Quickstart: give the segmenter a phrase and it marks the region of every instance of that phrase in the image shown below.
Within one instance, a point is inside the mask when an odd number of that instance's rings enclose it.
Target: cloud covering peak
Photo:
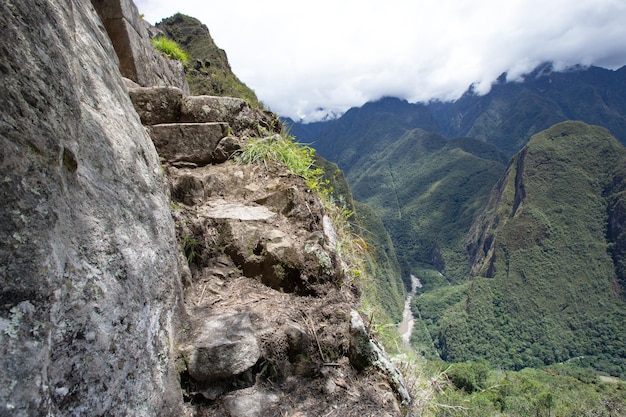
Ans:
[[[509,80],[515,80],[543,62],[553,61],[556,70],[575,65],[595,65],[616,70],[626,63],[626,2],[622,0],[510,0],[506,2],[491,0],[471,0],[460,2],[453,0],[393,0],[386,2],[370,0],[326,0],[294,2],[283,0],[256,1],[240,0],[207,3],[201,0],[135,0],[148,22],[155,23],[178,12],[197,18],[206,24],[219,47],[225,49],[235,74],[257,93],[260,100],[277,113],[297,120],[314,121],[328,114],[341,114],[349,108],[385,96],[396,96],[410,101],[453,100],[460,97],[472,83],[477,93],[486,93],[499,75],[507,71]]]

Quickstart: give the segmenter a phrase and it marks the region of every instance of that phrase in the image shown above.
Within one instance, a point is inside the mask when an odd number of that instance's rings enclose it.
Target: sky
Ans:
[[[146,20],[153,24],[178,12],[197,18],[207,26],[217,46],[225,50],[234,73],[251,88],[268,108],[282,116],[309,122],[341,114],[350,108],[387,96],[399,97],[411,102],[446,101],[458,99],[472,84],[475,92],[485,94],[500,75],[507,71],[507,80],[514,82],[543,62],[553,61],[557,70],[576,65],[594,65],[615,70],[626,64],[626,0],[318,0],[314,1],[258,0],[134,0]]]

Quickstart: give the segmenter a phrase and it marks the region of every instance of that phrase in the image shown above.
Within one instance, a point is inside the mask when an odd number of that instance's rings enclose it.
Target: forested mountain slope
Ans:
[[[596,67],[577,68],[564,72],[554,72],[551,63],[539,67],[520,82],[507,82],[504,73],[487,95],[479,96],[471,88],[457,101],[412,104],[400,99],[386,98],[350,110],[337,120],[310,124],[291,123],[292,131],[300,141],[312,144],[321,155],[338,164],[344,171],[356,198],[372,205],[390,230],[406,275],[425,264],[449,275],[452,280],[460,279],[469,262],[463,250],[446,251],[452,241],[467,231],[469,223],[482,203],[482,199],[501,174],[492,170],[489,176],[481,162],[485,159],[503,163],[526,143],[532,135],[559,122],[572,119],[604,126],[619,140],[626,141],[626,67],[613,71]],[[414,128],[441,135],[438,147],[443,145],[443,138],[472,137],[476,141],[460,140],[467,145],[456,150],[458,158],[462,149],[467,153],[482,153],[488,143],[492,145],[490,156],[481,155],[479,159],[465,160],[461,165],[453,156],[432,158],[431,149],[424,148],[419,140],[412,144],[415,134],[410,133]],[[437,192],[438,198],[427,192],[430,187]],[[451,151],[457,142],[450,143],[445,150]],[[471,172],[482,174],[481,180]],[[441,184],[451,185],[447,190]]]
[[[370,205],[378,212],[391,235],[405,271],[415,271],[417,264],[431,264],[452,282],[464,281],[469,273],[469,264],[465,248],[465,238],[475,213],[483,203],[492,187],[504,171],[506,160],[494,147],[474,139],[462,138],[448,141],[442,136],[419,129],[408,132],[388,147],[373,161],[358,172],[354,171],[351,185],[355,198]],[[427,286],[436,283],[422,282]]]
[[[482,358],[505,368],[516,368],[576,360],[613,374],[623,374],[626,369],[626,309],[623,273],[624,252],[623,237],[625,194],[626,149],[606,129],[577,122],[564,122],[538,134],[511,160],[506,173],[494,189],[487,204],[472,226],[467,243],[473,262],[473,277],[462,290],[467,292],[459,301],[446,310],[439,306],[443,317],[431,329],[443,358],[453,361]],[[433,312],[433,294],[426,295],[416,302],[421,310]]]
[[[487,95],[479,96],[472,93],[472,88],[458,100],[452,103],[433,102],[428,105],[439,125],[440,132],[448,137],[461,136],[475,137],[493,144],[506,153],[510,155],[520,149],[532,135],[550,127],[555,123],[567,120],[580,120],[590,124],[605,126],[621,143],[626,143],[626,67],[613,71],[597,67],[578,68],[565,72],[553,72],[551,64],[544,64],[531,73],[525,76],[523,82],[505,82],[504,74]]]

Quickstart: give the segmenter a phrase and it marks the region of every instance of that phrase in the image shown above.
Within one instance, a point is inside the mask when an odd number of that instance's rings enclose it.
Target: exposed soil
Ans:
[[[196,168],[178,168],[165,164],[171,187],[178,236],[189,267],[184,290],[188,322],[181,338],[181,347],[192,341],[196,330],[208,319],[233,314],[242,314],[250,318],[250,326],[259,343],[261,354],[257,364],[242,374],[210,382],[195,381],[188,375],[181,357],[181,380],[189,416],[382,416],[400,414],[400,406],[385,376],[374,370],[356,371],[348,360],[350,312],[358,308],[358,289],[345,281],[337,256],[323,232],[324,210],[317,198],[307,188],[302,178],[288,173],[281,166],[243,166],[230,162]]]

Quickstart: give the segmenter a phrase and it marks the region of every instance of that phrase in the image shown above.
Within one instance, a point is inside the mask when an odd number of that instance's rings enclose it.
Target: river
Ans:
[[[410,345],[410,339],[413,329],[415,321],[411,309],[411,301],[413,297],[416,293],[417,289],[423,287],[419,279],[413,275],[411,275],[411,290],[408,294],[405,303],[402,322],[399,325],[398,330],[400,334],[402,339],[407,346]]]

